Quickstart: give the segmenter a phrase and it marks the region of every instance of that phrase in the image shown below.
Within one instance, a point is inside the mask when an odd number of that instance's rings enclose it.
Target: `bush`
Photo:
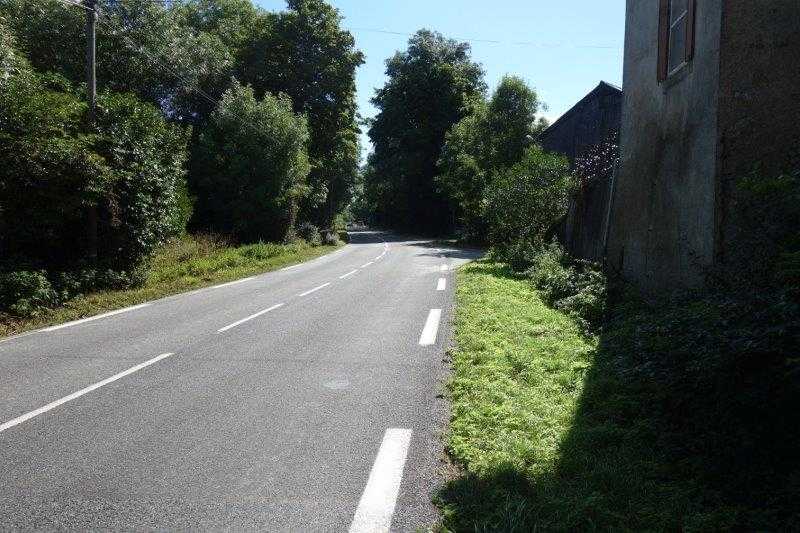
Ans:
[[[575,319],[585,331],[590,331],[600,326],[604,318],[607,306],[607,279],[599,265],[586,261],[573,261],[556,242],[546,247],[541,248],[532,260],[532,265],[527,274],[545,302]]]
[[[544,241],[545,236],[552,226],[566,213],[570,196],[574,188],[574,180],[570,173],[567,160],[563,157],[543,152],[540,147],[532,147],[526,151],[522,161],[507,171],[503,171],[495,176],[486,193],[486,216],[489,227],[490,240],[493,245],[502,247],[521,240],[536,246]]]
[[[41,76],[32,71],[25,61],[17,57],[16,68],[4,71],[0,91],[0,254],[5,270],[18,270],[19,263],[53,272],[90,269],[129,272],[139,268],[156,247],[184,229],[186,208],[184,169],[188,133],[166,122],[158,109],[129,95],[104,93],[98,98],[97,130],[88,134],[84,130],[86,105],[71,91],[70,84],[54,75]],[[0,53],[7,65],[13,48]],[[91,217],[97,224],[88,224]]]
[[[306,182],[310,169],[306,147],[309,139],[306,119],[293,113],[291,100],[284,95],[276,96],[267,93],[262,100],[257,100],[251,88],[234,83],[233,87],[226,91],[199,139],[196,152],[193,159],[192,188],[197,197],[194,222],[199,226],[233,236],[244,242],[270,241],[281,242],[289,238],[296,219],[299,200],[309,192]]]
[[[36,315],[41,308],[58,304],[58,293],[53,288],[44,271],[16,271],[14,272],[0,273],[0,310],[6,310],[11,314],[22,317],[31,317]]]
[[[318,227],[310,222],[303,222],[296,228],[296,235],[300,238],[304,240],[309,244],[313,246],[318,246],[322,244],[322,236]]]

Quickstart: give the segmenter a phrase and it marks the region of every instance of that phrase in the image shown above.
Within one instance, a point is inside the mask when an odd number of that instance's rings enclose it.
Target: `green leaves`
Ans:
[[[379,223],[417,231],[440,232],[452,228],[452,201],[436,187],[434,180],[446,133],[467,114],[469,104],[484,96],[485,87],[482,67],[471,60],[469,45],[445,38],[439,33],[421,30],[409,40],[408,49],[387,61],[387,84],[377,91],[372,101],[380,112],[370,125],[369,134],[375,148],[370,170],[366,177],[366,193],[375,210]]]
[[[486,193],[486,215],[490,230],[490,239],[493,244],[500,246],[519,240],[535,243],[544,241],[545,235],[557,220],[566,213],[569,197],[574,190],[574,180],[569,171],[568,163],[563,157],[546,153],[540,147],[532,147],[526,151],[522,161],[506,171],[499,172],[494,178]]]
[[[309,136],[306,118],[293,114],[291,100],[285,95],[274,96],[267,93],[261,101],[255,97],[253,89],[234,82],[233,87],[224,94],[217,110],[211,115],[209,123],[199,137],[196,173],[196,191],[198,195],[198,215],[216,231],[234,235],[241,240],[251,242],[262,240],[285,240],[296,221],[298,201],[308,192],[306,181],[310,168],[306,147]]]

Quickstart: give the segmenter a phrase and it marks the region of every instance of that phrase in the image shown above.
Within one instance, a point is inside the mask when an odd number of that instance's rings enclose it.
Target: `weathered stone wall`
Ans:
[[[657,0],[628,0],[626,27],[620,165],[615,179],[607,255],[610,266],[618,269],[628,278],[651,290],[670,287],[696,285],[702,281],[704,271],[714,258],[715,228],[716,168],[720,33],[722,0],[697,1],[695,58],[682,71],[663,83],[657,81],[659,13]]]
[[[720,179],[720,199],[718,209],[718,225],[720,232],[717,247],[720,258],[725,258],[725,247],[733,244],[732,232],[726,223],[735,208],[730,202],[734,180],[753,171],[758,166],[761,174],[767,176],[776,175],[800,163],[800,0],[725,0],[722,18],[722,34],[720,52],[720,95],[718,163]]]

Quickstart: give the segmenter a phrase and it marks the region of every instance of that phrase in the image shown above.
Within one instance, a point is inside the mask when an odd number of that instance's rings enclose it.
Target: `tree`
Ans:
[[[522,241],[534,244],[543,244],[546,233],[567,211],[569,199],[575,187],[573,178],[570,173],[568,161],[560,156],[544,152],[541,148],[535,146],[526,150],[521,161],[509,169],[498,173],[486,190],[486,216],[489,227],[490,240],[492,244],[501,248],[517,241]]]
[[[450,198],[455,206],[465,236],[476,241],[486,241],[486,225],[483,213],[485,190],[494,175],[504,171],[521,161],[526,150],[533,145],[542,124],[535,119],[540,105],[536,92],[517,77],[506,76],[502,80],[489,101],[474,105],[472,113],[464,118],[447,133],[438,168],[439,173],[436,179],[439,189]]]
[[[296,220],[299,201],[308,191],[306,180],[310,169],[306,147],[309,137],[306,119],[293,113],[291,100],[285,95],[274,96],[267,93],[261,101],[255,97],[253,89],[235,82],[223,96],[219,106],[211,115],[208,125],[200,135],[195,156],[198,163],[193,191],[197,196],[197,216],[212,230],[232,235],[245,242],[284,240],[290,236]]]
[[[434,179],[446,134],[450,128],[470,112],[471,107],[482,98],[485,90],[482,67],[470,59],[470,45],[445,38],[439,33],[421,30],[410,39],[407,51],[398,53],[387,61],[387,84],[377,91],[372,101],[379,111],[368,132],[375,148],[372,163],[375,170],[367,175],[367,191],[372,194],[378,220],[383,224],[407,230],[438,233],[452,229],[453,205],[449,198],[435,187]]]
[[[321,0],[288,0],[288,10],[272,17],[270,23],[262,26],[259,34],[245,52],[239,76],[242,81],[252,85],[258,96],[268,93],[285,93],[292,99],[294,112],[307,115],[310,132],[309,154],[312,167],[308,182],[310,192],[302,204],[302,218],[323,226],[330,225],[337,213],[343,210],[351,199],[358,171],[359,156],[355,75],[356,70],[364,61],[364,55],[355,48],[355,41],[352,35],[340,27],[342,18],[338,10]]]
[[[5,220],[2,243],[4,268],[26,267],[60,271],[88,268],[129,271],[140,265],[157,245],[183,230],[186,219],[184,170],[187,134],[182,128],[166,123],[160,110],[132,96],[103,92],[99,98],[96,131],[84,132],[86,106],[74,93],[68,81],[58,76],[37,74],[9,45],[12,41],[4,38],[0,54],[3,70],[0,77],[0,217]],[[91,207],[99,212],[99,255],[93,264],[89,262],[87,243],[83,238],[86,214]]]

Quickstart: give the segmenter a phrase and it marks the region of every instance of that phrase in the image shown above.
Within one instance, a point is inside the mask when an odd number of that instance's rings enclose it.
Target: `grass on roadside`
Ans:
[[[186,236],[159,249],[151,261],[148,278],[142,287],[126,290],[97,292],[78,297],[57,308],[44,310],[31,318],[21,318],[0,314],[0,338],[41,327],[65,322],[145,302],[154,299],[274,270],[321,256],[335,250],[338,246],[311,246],[302,241],[290,244],[261,243],[242,246],[232,246],[217,238],[210,236]]]
[[[464,473],[447,484],[436,500],[443,512],[442,531],[637,531],[800,530],[800,471],[795,451],[798,434],[796,362],[758,350],[751,340],[742,348],[740,339],[760,338],[767,350],[776,345],[776,332],[766,329],[762,340],[750,320],[757,310],[707,298],[647,307],[626,300],[615,308],[616,315],[599,336],[586,336],[572,319],[544,304],[528,279],[516,276],[502,264],[480,261],[459,270],[455,324],[454,375],[451,382],[452,418],[446,448]]]

